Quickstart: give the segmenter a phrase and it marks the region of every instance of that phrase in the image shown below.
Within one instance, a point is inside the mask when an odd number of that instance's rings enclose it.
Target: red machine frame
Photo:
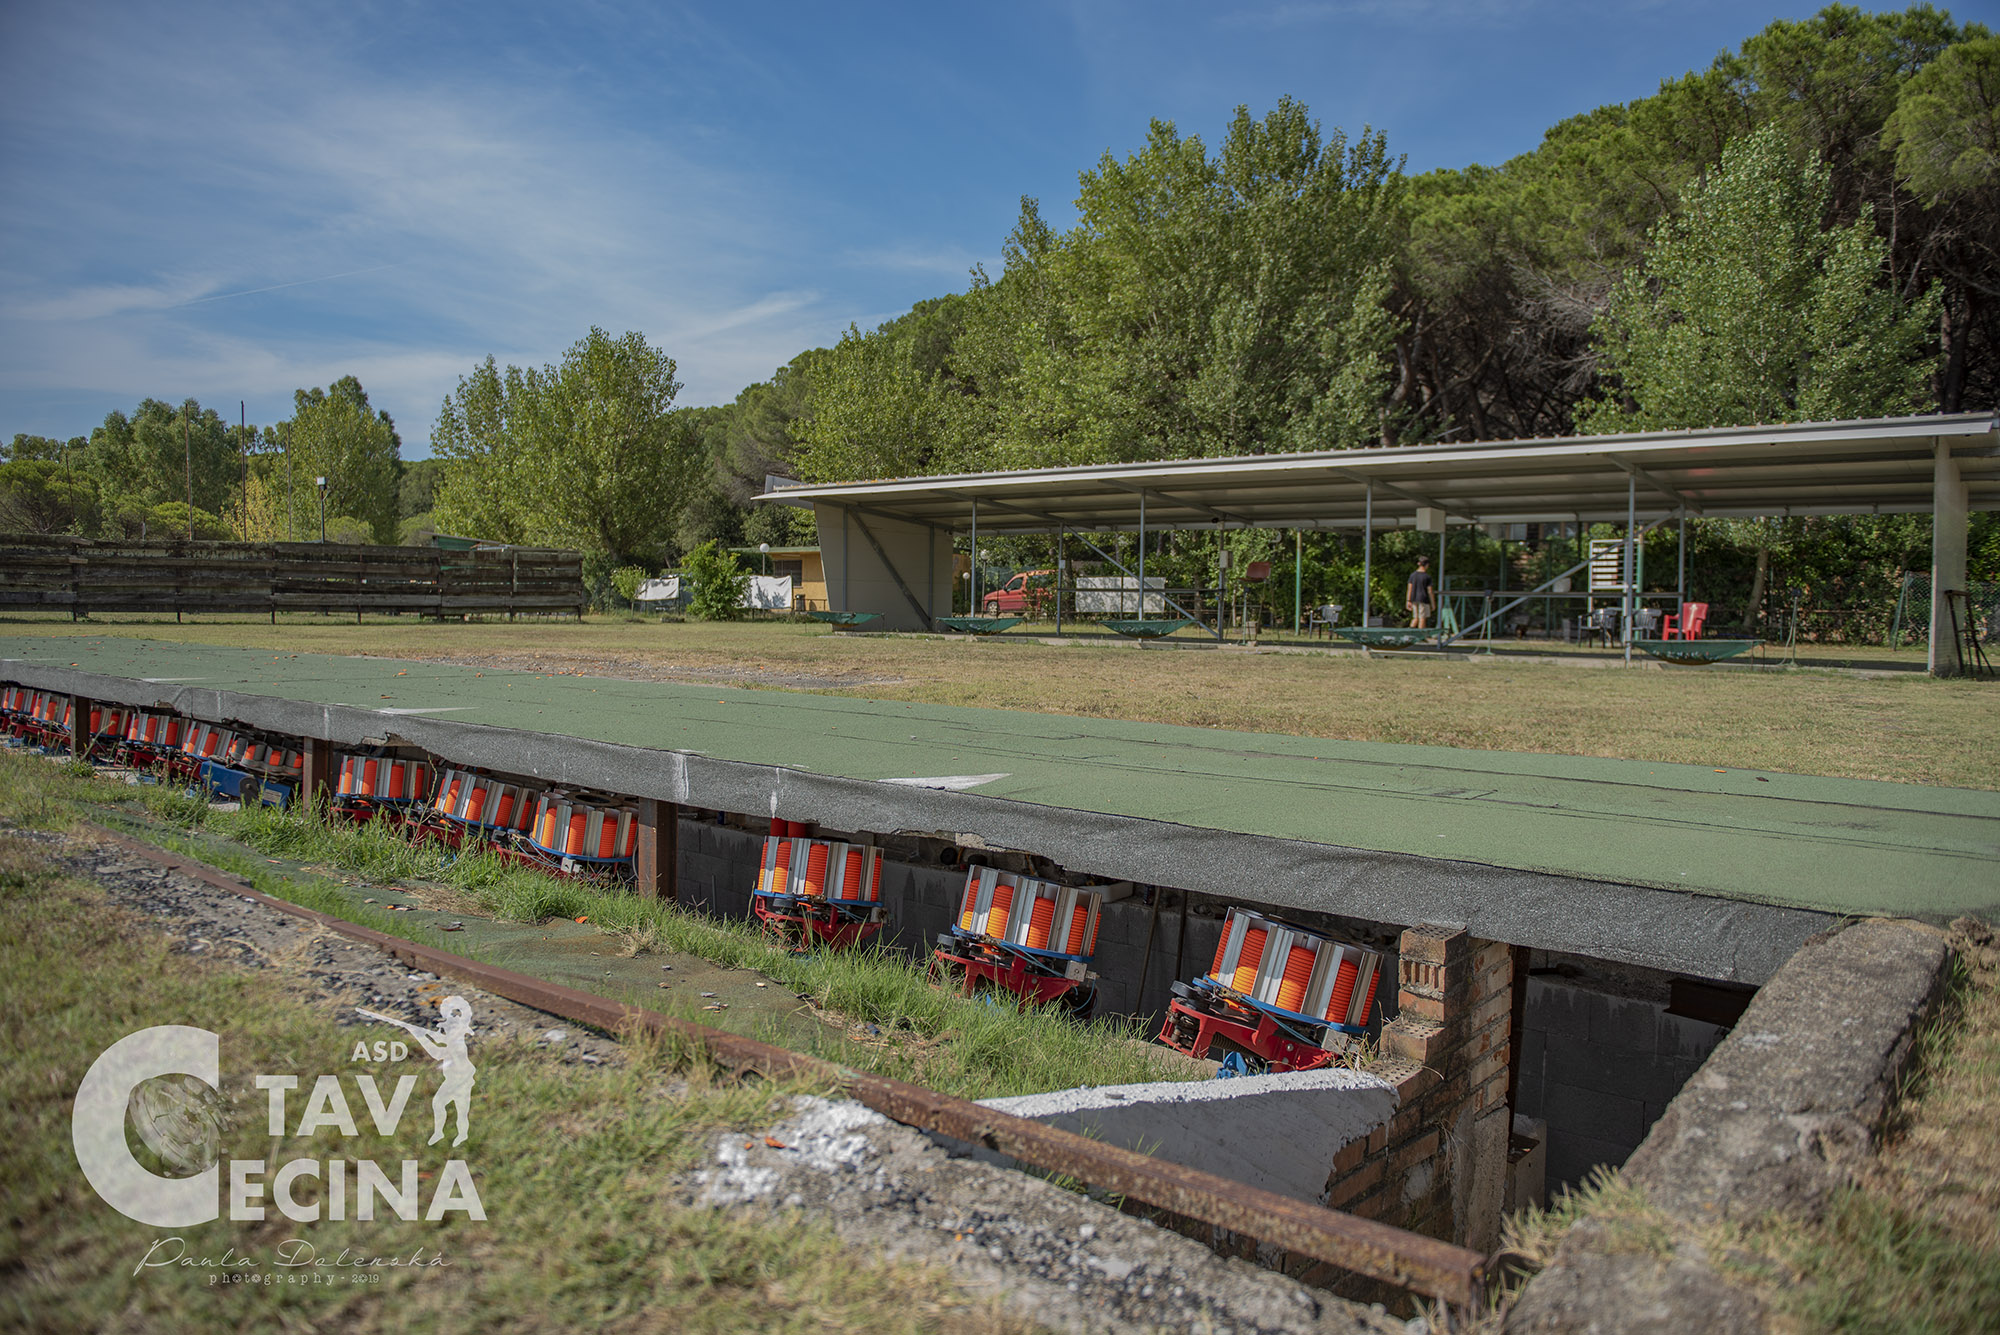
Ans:
[[[804,948],[815,942],[829,949],[848,949],[866,941],[881,930],[880,908],[871,906],[867,911],[848,909],[835,902],[753,892],[751,910],[767,933],[792,948]],[[858,912],[865,912],[866,916],[853,916]]]
[[[1032,955],[979,937],[955,933],[938,936],[933,958],[935,963],[961,970],[963,995],[971,996],[982,979],[1021,998],[1022,1004],[1047,1004],[1067,999],[1075,990],[1089,986],[1087,966],[1082,977],[1070,977],[1066,969],[1071,962],[1088,964],[1079,957],[1052,955],[1047,958],[1064,962],[1065,973],[1052,973]],[[1094,998],[1094,987],[1092,998],[1067,1000],[1072,1011],[1083,1011]]]
[[[1190,987],[1171,1002],[1157,1041],[1198,1060],[1207,1057],[1215,1039],[1220,1038],[1259,1060],[1273,1073],[1316,1069],[1330,1063],[1336,1054],[1321,1046],[1293,1037],[1276,1017],[1255,1007],[1236,1003],[1219,994],[1205,995]],[[1177,994],[1186,986],[1176,984]],[[1184,1032],[1192,1026],[1191,1038]],[[1204,1003],[1217,1009],[1203,1009]]]

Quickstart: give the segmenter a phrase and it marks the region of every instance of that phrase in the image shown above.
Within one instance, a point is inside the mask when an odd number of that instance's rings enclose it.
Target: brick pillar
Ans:
[[[92,700],[86,696],[72,695],[68,697],[71,714],[70,753],[73,759],[81,761],[87,757],[92,740],[91,724]]]
[[[334,748],[332,742],[307,736],[304,740],[303,768],[300,796],[309,812],[319,812],[324,804],[330,802],[333,794],[333,771]]]
[[[675,803],[643,798],[638,800],[638,815],[635,848],[635,889],[642,898],[678,901],[678,844],[680,807]]]
[[[1397,1087],[1400,1109],[1388,1124],[1338,1152],[1325,1204],[1484,1251],[1496,1244],[1504,1193],[1510,1111],[1506,1101],[1513,998],[1513,959],[1509,945],[1472,939],[1463,929],[1425,924],[1403,932],[1397,964],[1400,1014],[1381,1029],[1379,1059],[1368,1069]]]

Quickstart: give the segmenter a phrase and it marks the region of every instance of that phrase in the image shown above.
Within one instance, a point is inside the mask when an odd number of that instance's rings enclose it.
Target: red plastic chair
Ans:
[[[1709,609],[1709,604],[1698,602],[1684,603],[1679,616],[1669,616],[1664,619],[1662,633],[1663,639],[1700,639]]]

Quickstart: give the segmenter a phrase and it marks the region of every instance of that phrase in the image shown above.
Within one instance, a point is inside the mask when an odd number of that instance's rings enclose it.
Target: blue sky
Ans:
[[[1066,225],[1080,169],[1139,148],[1153,116],[1214,143],[1238,103],[1260,114],[1289,93],[1329,128],[1380,128],[1414,171],[1510,158],[1563,116],[1646,95],[1776,18],[1809,15],[1817,6],[1543,0],[1296,0],[1292,3],[726,4],[388,5],[53,4],[11,0],[0,8],[0,434],[76,435],[143,397],[187,397],[261,424],[289,414],[292,390],[354,373],[398,422],[408,456],[421,456],[440,400],[487,353],[518,364],[551,362],[592,326],[640,330],[677,360],[684,404],[722,403],[799,352],[963,286],[975,261],[999,273],[999,249],[1024,193]],[[1991,5],[1959,6],[1956,17],[1990,19]]]

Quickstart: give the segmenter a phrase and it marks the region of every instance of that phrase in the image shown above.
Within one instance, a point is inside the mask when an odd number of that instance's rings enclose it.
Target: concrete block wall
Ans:
[[[1505,1191],[1510,1115],[1507,1090],[1512,1020],[1513,948],[1503,943],[1478,940],[1451,926],[1420,925],[1402,933],[1397,969],[1399,1013],[1382,1027],[1379,1058],[1368,1071],[1395,1085],[1399,1098],[1397,1113],[1387,1124],[1336,1153],[1324,1198],[1325,1205],[1481,1250],[1496,1246]]]
[[[1728,1032],[1723,1026],[1669,1014],[1661,1002],[1609,994],[1543,976],[1528,978],[1517,1112],[1547,1122],[1547,1179],[1549,1188],[1580,1185],[1596,1165],[1622,1166],[1688,1080]]]

